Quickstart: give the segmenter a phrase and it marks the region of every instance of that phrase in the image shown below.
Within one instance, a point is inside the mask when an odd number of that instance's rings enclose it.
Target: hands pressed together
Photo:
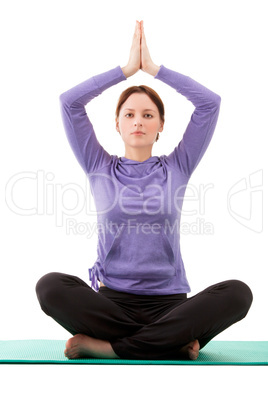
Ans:
[[[152,60],[148,49],[145,36],[144,31],[143,21],[136,21],[135,31],[134,34],[128,63],[122,70],[124,74],[127,78],[134,74],[141,69],[141,70],[154,76],[156,75],[160,68],[160,66],[155,65]]]

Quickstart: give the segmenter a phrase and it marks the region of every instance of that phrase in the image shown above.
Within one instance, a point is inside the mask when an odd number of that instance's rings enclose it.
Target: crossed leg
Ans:
[[[213,285],[194,296],[180,302],[173,308],[159,316],[157,320],[145,325],[135,321],[113,301],[102,295],[93,291],[88,285],[79,278],[69,275],[57,273],[50,273],[41,278],[36,287],[37,295],[43,311],[74,335],[66,344],[65,354],[69,358],[87,357],[141,359],[196,359],[200,349],[219,333],[246,316],[252,302],[252,294],[247,285],[240,281],[232,280]]]

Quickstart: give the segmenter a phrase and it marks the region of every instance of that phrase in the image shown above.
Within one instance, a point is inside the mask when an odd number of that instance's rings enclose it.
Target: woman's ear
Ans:
[[[117,116],[115,119],[116,127],[116,129],[119,133],[119,122]]]
[[[157,131],[162,132],[164,128],[164,122],[161,122],[160,125],[159,130]]]

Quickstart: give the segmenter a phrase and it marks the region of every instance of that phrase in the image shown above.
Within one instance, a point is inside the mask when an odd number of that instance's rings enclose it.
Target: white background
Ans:
[[[131,2],[122,1],[50,0],[45,1],[15,0],[3,4],[0,11],[1,59],[1,275],[0,289],[1,339],[68,339],[70,335],[41,311],[35,295],[35,284],[41,276],[50,271],[58,271],[74,274],[88,282],[88,268],[92,266],[96,258],[97,233],[82,233],[83,223],[96,221],[96,216],[76,206],[86,192],[86,179],[70,148],[62,125],[58,98],[61,93],[92,76],[127,63],[136,20],[143,19],[148,46],[154,62],[190,76],[220,95],[222,99],[220,116],[212,142],[190,181],[196,197],[190,191],[184,205],[185,211],[193,211],[192,215],[184,214],[183,219],[190,232],[182,234],[182,253],[193,295],[212,283],[235,278],[245,281],[252,289],[254,301],[247,317],[218,336],[215,340],[267,340],[267,250],[266,183],[267,159],[266,155],[268,70],[267,53],[267,18],[265,1],[225,1],[199,0],[155,2],[138,0]],[[265,368],[192,367],[54,367],[36,367],[4,366],[6,389],[13,388],[9,400],[16,400],[15,395],[27,395],[34,400],[36,393],[41,391],[41,398],[72,400],[74,396],[85,397],[87,393],[104,398],[115,394],[118,400],[135,400],[142,395],[158,400],[178,395],[203,398],[214,383],[212,397],[227,399],[231,389],[235,396],[254,395],[262,389],[256,380],[261,381]],[[127,86],[143,84],[153,87],[163,99],[166,110],[165,128],[153,150],[153,155],[169,154],[180,140],[193,110],[192,105],[171,88],[142,71],[109,89],[88,105],[87,110],[100,142],[109,153],[124,156],[123,142],[115,129],[114,112],[118,96]],[[68,218],[77,224],[77,232],[68,230]],[[203,223],[213,229],[213,233],[205,234]],[[42,376],[52,383],[42,389]],[[201,189],[203,185],[209,188],[202,199]],[[14,388],[14,378],[19,378],[19,389]],[[26,211],[34,208],[36,212],[30,215]],[[254,388],[249,378],[255,378]]]

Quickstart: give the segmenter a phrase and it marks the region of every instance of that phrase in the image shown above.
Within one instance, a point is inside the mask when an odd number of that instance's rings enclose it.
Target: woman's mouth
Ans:
[[[137,135],[144,135],[144,133],[140,131],[135,131],[137,132],[133,132],[132,134]]]

